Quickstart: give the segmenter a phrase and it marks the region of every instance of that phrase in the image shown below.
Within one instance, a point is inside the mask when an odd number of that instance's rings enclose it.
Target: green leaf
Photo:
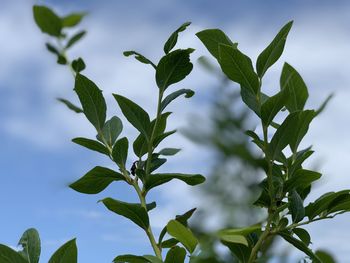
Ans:
[[[86,31],[81,31],[77,33],[70,38],[67,43],[65,49],[69,49],[71,47],[80,40],[86,35]]]
[[[30,263],[22,257],[19,253],[7,246],[0,244],[0,262],[3,263]]]
[[[283,67],[281,76],[280,80],[280,84],[281,90],[285,90],[289,93],[288,97],[289,99],[285,105],[287,109],[291,112],[297,111],[299,110],[303,110],[306,102],[308,98],[308,91],[306,86],[302,78],[296,70],[292,66],[287,63],[285,63]]]
[[[63,27],[73,27],[79,24],[83,18],[86,14],[87,13],[72,13],[62,18],[62,23]]]
[[[148,191],[153,188],[162,184],[169,182],[170,180],[177,179],[182,181],[189,185],[197,185],[202,183],[206,180],[205,179],[202,175],[198,174],[191,174],[171,173],[165,173],[161,174],[156,174],[150,175],[145,184],[145,188]]]
[[[292,177],[285,182],[284,187],[284,191],[287,192],[291,191],[293,189],[300,188],[304,188],[308,187],[311,183],[317,180],[321,177],[321,174],[317,172],[311,171],[312,170],[298,169]]]
[[[147,230],[149,226],[149,218],[146,209],[139,204],[135,203],[128,203],[117,200],[110,198],[106,198],[100,201],[104,202],[103,203],[109,210],[127,218],[145,230]]]
[[[179,242],[183,244],[187,250],[191,253],[194,251],[198,243],[198,241],[190,230],[184,226],[179,222],[175,220],[170,220],[167,225],[167,230],[169,234],[178,240],[179,240]]]
[[[103,139],[101,137],[99,134],[97,137],[97,139],[103,142],[104,139],[109,146],[112,147],[117,139],[121,133],[123,129],[123,125],[121,120],[118,117],[114,116],[104,124],[102,131]]]
[[[137,256],[128,254],[126,255],[121,255],[114,258],[113,263],[149,263],[149,261],[142,256]]]
[[[60,53],[56,47],[49,43],[47,43],[45,44],[48,51],[58,56],[60,55]]]
[[[74,239],[69,241],[63,245],[53,254],[48,263],[77,263],[77,252],[76,239]]]
[[[250,58],[239,51],[238,49],[231,46],[223,45],[219,45],[220,63],[221,68],[228,78],[235,82],[239,83],[243,88],[248,89],[251,93],[257,94],[259,89],[259,81],[258,77],[254,71]]]
[[[101,131],[104,125],[106,118],[106,104],[102,92],[96,85],[96,84],[86,77],[80,74],[76,74],[75,85],[74,91],[75,90],[78,96],[82,106],[84,113],[87,118],[93,125],[97,131]]]
[[[223,245],[227,246],[234,255],[238,258],[240,263],[248,263],[249,258],[251,253],[251,248],[241,244],[236,243],[232,243],[223,241],[221,241]]]
[[[289,195],[289,210],[292,216],[293,223],[297,223],[301,221],[305,216],[305,209],[303,205],[303,201],[302,199],[296,190],[292,190]]]
[[[311,242],[311,238],[309,234],[305,229],[301,228],[295,228],[291,231],[293,231],[295,235],[297,235],[300,239],[300,240],[304,242],[307,247]]]
[[[110,169],[100,166],[96,166],[81,178],[68,186],[78,192],[88,194],[95,194],[99,193],[105,189],[108,185],[115,181],[126,181],[123,175]]]
[[[97,141],[85,138],[80,137],[72,139],[72,143],[73,142],[89,149],[95,151],[99,152],[108,156],[109,156],[109,152],[107,148],[102,144]]]
[[[294,157],[292,156],[289,159],[288,157],[288,161],[289,173],[290,177],[293,177],[296,171],[302,168],[301,165],[302,167],[303,162],[311,156],[311,155],[315,152],[311,150],[311,147],[309,147],[305,149],[297,152],[296,153]],[[293,159],[294,158],[294,161]]]
[[[242,228],[235,228],[223,229],[217,232],[219,236],[241,235],[246,236],[251,233],[256,232],[260,232],[261,230],[261,226],[260,224],[256,224],[251,226]]]
[[[196,35],[201,41],[212,55],[219,61],[220,59],[219,49],[219,45],[221,44],[234,47],[235,48],[237,48],[237,43],[233,43],[225,33],[218,29],[207,29],[196,33]]]
[[[178,97],[184,94],[185,94],[185,98],[189,98],[193,96],[194,95],[194,91],[190,89],[181,89],[179,90],[174,92],[168,95],[161,103],[161,112],[174,100]]]
[[[151,173],[156,170],[164,164],[167,160],[168,159],[162,158],[152,158],[150,168],[150,173]]]
[[[182,224],[187,227],[188,225],[188,221],[196,210],[196,208],[193,208],[183,214],[179,215],[176,215],[175,220],[176,220]]]
[[[311,249],[309,249],[307,245],[303,244],[305,243],[291,236],[289,232],[285,231],[283,231],[278,233],[281,237],[298,249],[305,253],[307,255],[312,259],[313,259],[315,263],[322,263],[317,256],[313,253]]]
[[[262,104],[261,109],[261,117],[263,124],[267,126],[270,125],[274,118],[281,109],[283,108],[288,97],[286,92],[281,91],[275,95],[269,98]]]
[[[195,50],[191,49],[180,49],[173,51],[166,55],[162,57],[157,66],[156,73],[156,82],[161,92],[164,92],[169,86],[178,82],[184,79],[193,69],[193,65],[190,61],[190,54]]]
[[[164,263],[184,263],[186,255],[186,251],[185,249],[178,246],[173,246],[168,252],[165,259]]]
[[[316,256],[320,259],[322,263],[336,263],[335,259],[327,252],[322,250],[317,250],[315,254],[316,254]]]
[[[222,241],[230,243],[239,244],[241,244],[247,246],[249,245],[247,240],[245,236],[236,234],[231,234],[219,233],[219,237],[221,240]]]
[[[148,64],[152,66],[155,69],[158,67],[150,60],[139,53],[135,51],[125,51],[124,50],[123,55],[127,57],[133,55],[134,55],[137,60],[144,64]]]
[[[165,54],[167,54],[173,49],[177,42],[178,36],[179,33],[185,31],[187,27],[191,24],[190,22],[186,22],[180,26],[175,32],[174,31],[166,42],[164,46],[164,50]]]
[[[58,98],[56,99],[66,105],[69,109],[77,113],[83,113],[83,110],[79,107],[75,105],[69,101],[63,98]]]
[[[85,63],[82,58],[78,58],[78,59],[72,61],[72,66],[73,70],[77,73],[79,73],[85,69],[86,67]]]
[[[61,65],[67,65],[67,61],[66,57],[62,55],[58,55],[57,59],[57,63]]]
[[[151,125],[149,116],[146,111],[145,111],[139,106],[130,100],[125,97],[121,96],[122,95],[113,94],[113,95],[122,111],[127,120],[141,133],[145,136],[145,137],[148,142],[150,135],[150,131]]]
[[[296,152],[299,145],[301,141],[306,134],[309,128],[310,122],[314,119],[315,115],[315,111],[313,110],[307,110],[299,112],[298,117],[298,121],[297,126],[294,127],[294,132],[293,136],[292,136],[289,144],[292,151],[292,152]]]
[[[257,73],[261,79],[269,67],[271,67],[280,57],[283,51],[288,34],[292,26],[293,22],[294,21],[290,21],[282,28],[273,40],[268,46],[258,57],[256,65]]]
[[[332,94],[330,94],[320,106],[316,111],[316,116],[322,113],[327,106],[329,102],[334,96],[333,92]]]
[[[158,146],[160,142],[162,142],[164,139],[173,134],[176,133],[177,130],[170,130],[172,131],[165,132],[155,137],[154,141],[153,145],[154,143],[154,147]]]
[[[164,262],[157,257],[152,255],[144,255],[143,257],[149,261],[151,263],[162,263]]]
[[[37,230],[33,228],[30,228],[24,232],[21,238],[18,243],[18,245],[21,245],[23,249],[19,252],[24,258],[28,260],[29,263],[38,263],[39,261],[41,250],[41,244],[39,234]]]
[[[179,243],[179,241],[174,238],[169,238],[171,239],[168,239],[160,243],[162,248],[169,248],[173,247]],[[166,227],[164,228],[165,230],[165,235],[166,233]]]
[[[34,19],[37,25],[41,30],[44,33],[46,33],[52,36],[58,37],[61,35],[62,25],[61,20],[52,10],[45,6],[42,6],[37,5],[33,6],[33,11]]]
[[[121,169],[125,168],[128,152],[128,140],[126,137],[122,137],[124,138],[119,139],[115,144],[112,151],[112,155],[113,159]]]
[[[177,154],[180,150],[181,152],[181,149],[173,148],[165,148],[158,152],[159,155],[170,156]]]

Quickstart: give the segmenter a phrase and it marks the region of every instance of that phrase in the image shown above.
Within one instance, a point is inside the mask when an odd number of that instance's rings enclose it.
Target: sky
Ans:
[[[135,194],[121,184],[114,184],[103,193],[91,196],[76,193],[66,186],[97,165],[112,167],[107,159],[71,143],[73,137],[94,137],[94,130],[82,116],[74,114],[55,101],[56,96],[78,101],[72,92],[73,80],[69,71],[64,67],[56,65],[54,57],[45,50],[44,44],[47,39],[36,27],[32,19],[31,8],[34,3],[49,4],[60,14],[83,10],[89,13],[79,28],[88,29],[88,34],[81,43],[74,47],[69,55],[73,57],[83,57],[87,65],[86,75],[93,79],[103,91],[109,106],[107,116],[122,116],[110,93],[119,93],[139,103],[153,115],[156,89],[152,68],[122,55],[123,50],[136,50],[156,61],[161,57],[163,44],[173,30],[186,21],[192,21],[191,27],[180,36],[178,47],[192,47],[197,50],[192,56],[195,66],[193,73],[176,87],[193,89],[197,92],[193,99],[176,101],[170,108],[174,112],[169,129],[189,126],[190,115],[206,116],[213,87],[217,81],[215,77],[207,75],[195,62],[199,56],[208,54],[194,34],[204,28],[220,28],[239,44],[242,51],[255,59],[284,24],[290,20],[295,21],[282,58],[271,69],[266,77],[265,84],[266,93],[270,94],[278,88],[278,79],[283,62],[287,61],[301,73],[310,90],[309,108],[316,108],[331,93],[336,93],[326,111],[313,123],[303,145],[312,144],[316,152],[309,166],[317,164],[324,175],[310,199],[314,199],[326,191],[333,191],[350,188],[348,168],[350,141],[349,103],[350,93],[349,57],[350,53],[350,1],[296,1],[242,1],[227,0],[217,1],[156,0],[98,1],[86,0],[62,1],[1,0],[0,17],[0,124],[0,205],[2,212],[0,218],[0,243],[15,246],[24,229],[35,227],[39,230],[42,242],[42,262],[46,262],[54,251],[64,242],[76,236],[79,250],[79,262],[89,263],[100,262],[110,262],[116,255],[130,253],[140,254],[151,253],[151,249],[144,241],[144,234],[127,220],[108,212],[96,201],[108,196],[130,202],[137,202]],[[164,224],[174,216],[200,204],[201,198],[197,190],[175,181],[154,191],[149,198],[158,201],[158,209],[151,213],[153,226],[158,233]],[[340,262],[347,262],[348,257],[349,215],[343,215],[331,221],[317,223],[309,227],[313,241],[313,248],[324,248],[332,252]],[[179,134],[170,139],[168,145],[183,148],[182,152],[169,161],[166,170],[190,173],[207,173],[210,169],[212,155]],[[134,137],[137,131],[125,124],[123,135]],[[301,256],[296,252],[293,256]]]

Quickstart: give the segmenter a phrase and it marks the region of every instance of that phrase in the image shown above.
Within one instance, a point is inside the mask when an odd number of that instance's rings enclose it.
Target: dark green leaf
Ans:
[[[206,180],[205,179],[202,175],[198,174],[190,174],[170,173],[166,173],[162,174],[156,174],[150,175],[145,184],[145,187],[148,191],[153,188],[159,185],[169,182],[170,180],[177,179],[182,181],[189,185],[197,185],[202,183]]]
[[[98,134],[97,139],[103,142],[104,139],[107,144],[111,147],[112,147],[117,139],[121,133],[123,129],[123,125],[121,121],[118,117],[114,116],[104,124],[102,131],[103,139],[101,138],[100,134],[99,136]]]
[[[41,250],[41,244],[39,234],[37,230],[33,228],[32,228],[25,231],[22,236],[17,245],[21,245],[23,249],[19,252],[24,258],[28,260],[29,263],[38,263],[39,261]]]
[[[104,167],[96,166],[77,181],[68,186],[78,192],[88,194],[95,194],[99,193],[105,189],[108,185],[115,181],[126,181],[123,175],[110,169]]]
[[[67,65],[67,61],[66,57],[62,55],[58,55],[57,59],[57,63],[61,65]]]
[[[316,116],[322,113],[327,106],[330,100],[333,98],[334,94],[333,93],[329,95],[326,99],[316,111]]]
[[[164,46],[164,50],[165,54],[168,54],[173,48],[176,44],[177,43],[178,35],[179,33],[184,31],[191,23],[190,22],[186,22],[180,26],[176,31],[172,33],[168,40],[166,42]]]
[[[315,152],[311,150],[311,147],[309,147],[305,149],[297,152],[293,158],[293,156],[289,158],[288,157],[288,161],[289,173],[290,177],[293,177],[296,171],[300,169],[304,161],[312,155]],[[294,157],[294,161],[293,159]]]
[[[304,242],[307,247],[311,242],[311,238],[309,234],[305,229],[299,228],[294,228],[293,230],[294,234],[298,236],[300,239],[300,240]]]
[[[97,141],[85,138],[79,137],[80,138],[76,138],[72,139],[72,143],[73,142],[89,149],[95,151],[99,152],[108,156],[109,156],[109,152],[107,148],[102,144]]]
[[[33,11],[34,19],[36,23],[43,33],[46,33],[52,36],[58,37],[61,35],[62,25],[61,20],[52,10],[45,6],[40,6],[36,5],[33,7]]]
[[[336,263],[335,259],[327,252],[322,250],[317,250],[315,254],[316,254],[316,256],[320,259],[322,263]]]
[[[196,247],[198,243],[198,241],[190,230],[184,226],[179,222],[175,220],[171,220],[167,225],[167,230],[169,234],[170,235],[177,239],[181,243],[182,243],[189,252],[192,253]]]
[[[141,133],[145,136],[145,137],[148,142],[150,135],[150,131],[151,125],[149,116],[146,111],[145,111],[139,106],[130,100],[125,97],[121,96],[122,95],[113,94],[114,98],[116,99],[118,104],[127,120]]]
[[[158,152],[159,155],[170,156],[177,154],[180,150],[181,152],[181,149],[173,148],[165,148]]]
[[[153,203],[150,203],[146,205],[147,211],[150,211],[154,209],[155,207],[156,209],[156,202],[151,202]]]
[[[288,34],[292,26],[293,22],[294,21],[290,21],[282,28],[273,40],[268,46],[259,56],[257,60],[256,66],[257,72],[261,79],[269,67],[271,67],[280,57],[283,51]]]
[[[174,51],[173,51],[161,58],[157,66],[156,73],[156,82],[161,92],[164,92],[169,86],[178,82],[184,79],[193,69],[193,65],[190,61],[190,54],[195,50],[191,49],[187,49],[183,50],[179,49]]]
[[[177,246],[173,246],[168,252],[165,259],[164,263],[184,263],[186,255],[186,250],[183,248]]]
[[[244,88],[255,94],[258,94],[259,84],[260,86],[258,77],[254,71],[250,58],[243,54],[238,49],[231,46],[223,45],[219,45],[220,63],[221,68],[228,78],[235,82],[239,83],[242,87],[242,89]]]
[[[87,13],[72,13],[62,18],[62,23],[63,27],[73,27],[79,24],[83,18],[86,14]]]
[[[153,62],[145,57],[139,53],[135,51],[126,51],[122,53],[125,55],[123,56],[129,57],[127,56],[135,55],[135,59],[136,59],[142,63],[146,64],[150,64],[155,70],[157,67]]]
[[[180,242],[174,238],[171,238],[166,240],[162,242],[161,243],[161,247],[164,248],[170,248],[174,246]],[[165,229],[166,231],[166,226]]]
[[[60,53],[56,47],[49,43],[46,43],[46,46],[47,50],[54,54],[58,56],[60,55]]]
[[[87,31],[81,31],[71,37],[68,41],[66,45],[65,49],[69,49],[71,47],[85,36],[86,32]]]
[[[124,138],[119,139],[115,144],[112,151],[112,155],[113,159],[118,165],[121,169],[125,168],[128,152],[128,140],[126,137],[122,137]]]
[[[208,29],[198,32],[196,35],[201,41],[212,55],[219,61],[220,60],[219,47],[220,44],[231,46],[235,48],[237,48],[237,43],[233,43],[225,33],[218,29]]]
[[[110,198],[106,198],[102,200],[102,201],[107,208],[111,211],[116,213],[129,219],[139,226],[145,230],[147,230],[149,226],[149,218],[146,209],[139,204],[135,203],[128,203],[120,201]]]
[[[221,241],[223,245],[227,246],[230,250],[239,260],[239,262],[243,263],[247,263],[249,259],[251,252],[251,248],[241,244],[236,243],[232,243],[223,241]]]
[[[281,90],[286,90],[287,93],[289,93],[287,102],[285,105],[287,109],[291,112],[297,111],[299,110],[303,110],[306,102],[308,98],[308,91],[306,86],[302,78],[296,70],[292,66],[287,63],[285,63],[283,67],[281,76],[280,81]]]
[[[22,257],[19,253],[7,246],[0,244],[0,262],[3,263],[30,263]]]
[[[287,192],[291,191],[293,189],[300,188],[304,188],[308,187],[311,183],[317,180],[321,177],[321,174],[317,172],[311,171],[312,170],[298,169],[292,177],[285,182],[284,187],[284,191]]]
[[[106,104],[101,90],[97,87],[95,83],[90,80],[86,77],[78,73],[75,80],[75,87],[74,89],[78,95],[80,101],[83,109],[84,113],[89,121],[93,124],[97,131],[101,131],[104,125],[106,118]]]
[[[175,219],[185,226],[187,227],[188,225],[188,221],[193,214],[196,210],[196,208],[192,208],[194,209],[191,209],[183,214],[180,215],[176,215]]]
[[[77,73],[79,73],[85,69],[86,67],[85,63],[82,58],[78,58],[77,60],[73,60],[72,62],[72,66],[73,70]]]
[[[161,103],[161,113],[167,106],[167,105],[178,97],[184,94],[185,94],[185,98],[189,98],[193,96],[194,95],[194,91],[189,89],[181,89],[179,90],[174,92],[168,95]]]
[[[282,91],[269,98],[262,104],[261,109],[261,117],[263,124],[267,126],[270,125],[274,118],[277,114],[284,106],[287,99],[287,93]]]
[[[48,263],[77,263],[77,251],[76,240],[74,239],[69,241],[63,245],[53,254]]]
[[[296,190],[292,190],[289,195],[289,210],[292,216],[293,223],[297,223],[301,221],[305,216],[305,209],[303,205],[303,201],[300,196]]]
[[[79,107],[75,105],[69,101],[63,98],[58,98],[56,99],[66,105],[69,109],[77,113],[83,113],[83,110]]]
[[[164,139],[173,134],[176,133],[177,130],[173,130],[171,131],[165,132],[155,137],[154,141],[153,145],[154,143],[154,147],[158,146],[158,144],[164,140]]]
[[[298,117],[298,121],[297,126],[294,127],[294,132],[291,138],[290,139],[290,147],[292,151],[292,152],[296,152],[299,145],[301,141],[306,134],[309,128],[309,126],[311,122],[315,116],[315,111],[311,110],[307,110],[299,112]]]
[[[142,256],[138,256],[127,254],[129,255],[121,255],[114,258],[113,263],[149,263],[149,261]]]
[[[162,263],[164,262],[157,257],[152,255],[144,255],[143,257],[149,261],[151,263]]]
[[[167,160],[168,159],[162,158],[154,158],[151,160],[150,173],[151,173],[156,170],[164,164]]]

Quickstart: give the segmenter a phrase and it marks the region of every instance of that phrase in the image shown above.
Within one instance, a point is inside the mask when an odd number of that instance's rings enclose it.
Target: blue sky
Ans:
[[[38,1],[55,7],[59,14],[83,10],[90,12],[81,26],[89,31],[88,36],[71,51],[72,56],[83,56],[88,66],[86,72],[103,90],[109,104],[109,116],[121,113],[109,94],[116,92],[125,95],[142,104],[150,113],[154,113],[153,104],[155,88],[152,69],[122,56],[124,50],[135,49],[155,60],[160,57],[163,43],[174,29],[185,21],[192,21],[193,25],[180,38],[179,47],[195,47],[197,51],[193,56],[194,60],[206,52],[193,34],[199,30],[211,27],[219,27],[229,34],[232,39],[239,42],[242,50],[254,58],[267,45],[281,26],[291,19],[295,20],[283,57],[271,70],[265,82],[268,94],[278,87],[279,72],[283,61],[288,61],[301,72],[310,89],[311,96],[308,107],[317,107],[329,93],[335,92],[336,96],[325,113],[313,124],[305,144],[314,144],[316,155],[310,164],[318,163],[324,175],[323,182],[316,186],[315,198],[325,191],[344,189],[350,187],[347,163],[350,157],[349,148],[350,79],[349,75],[350,35],[350,1],[344,1],[208,1],[155,1],[89,1]],[[24,229],[35,226],[40,232],[43,245],[42,262],[47,261],[51,253],[61,244],[71,238],[78,237],[80,263],[110,262],[116,255],[126,253],[151,253],[150,248],[144,242],[144,234],[126,220],[108,212],[96,201],[107,196],[135,202],[137,197],[120,184],[113,185],[105,192],[96,196],[85,196],[68,189],[67,185],[96,165],[111,165],[107,160],[92,152],[82,149],[70,142],[71,138],[79,136],[94,137],[93,128],[80,116],[75,115],[56,102],[53,98],[60,96],[76,100],[72,91],[73,80],[68,70],[55,64],[54,58],[44,50],[45,38],[32,22],[31,5],[39,2],[24,0],[2,0],[0,11],[0,34],[2,41],[0,52],[0,168],[0,206],[2,211],[0,219],[0,242],[15,246]],[[178,101],[172,108],[175,113],[172,120],[172,127],[185,127],[189,122],[188,116],[194,114],[205,116],[215,80],[196,67],[191,76],[177,87],[193,88],[197,93],[194,99]],[[157,230],[174,215],[199,204],[201,198],[196,192],[180,183],[172,183],[154,192],[151,198],[159,200],[159,209],[152,214],[152,223]],[[349,233],[349,216],[344,215],[330,222],[319,223],[309,228],[313,237],[313,248],[326,248],[333,252],[341,262],[347,262],[347,241]],[[181,162],[181,172],[205,172],[209,170],[210,153],[204,151],[178,134],[168,143],[184,148],[183,152],[170,161],[167,170],[177,171]],[[136,132],[128,125],[123,135],[135,136]]]

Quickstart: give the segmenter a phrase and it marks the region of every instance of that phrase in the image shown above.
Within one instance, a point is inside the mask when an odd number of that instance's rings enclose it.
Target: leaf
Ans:
[[[69,109],[77,113],[83,113],[83,110],[79,107],[75,105],[69,101],[63,98],[58,98],[56,99],[66,105]]]
[[[224,236],[237,235],[241,235],[246,236],[254,232],[260,232],[261,230],[261,226],[260,224],[256,224],[254,225],[242,228],[233,228],[223,229],[217,232],[219,233],[216,233],[220,236],[226,235]]]
[[[27,259],[29,263],[38,263],[39,261],[40,256],[41,252],[41,244],[39,234],[37,230],[33,228],[30,228],[24,232],[17,245],[21,245],[23,249],[19,253]]]
[[[185,249],[178,246],[173,246],[168,252],[165,259],[164,263],[184,263],[186,255],[186,251]]]
[[[22,257],[19,253],[7,246],[0,244],[0,262],[3,263],[30,263]]]
[[[329,102],[334,96],[333,92],[332,94],[330,94],[320,106],[316,111],[316,116],[322,113],[327,106]]]
[[[148,204],[146,204],[147,211],[150,211],[154,209],[155,207],[156,209],[157,204],[156,206],[156,202],[152,202]]]
[[[157,257],[152,255],[144,255],[143,257],[149,261],[151,263],[162,263],[164,262]]]
[[[88,194],[95,194],[99,193],[105,189],[108,185],[115,181],[126,181],[123,175],[110,169],[100,166],[96,166],[81,178],[68,186],[78,192]]]
[[[219,233],[219,237],[221,240],[222,241],[230,243],[239,244],[240,244],[244,245],[248,247],[249,245],[247,239],[246,240],[245,236],[236,234],[231,234]]]
[[[299,145],[301,141],[306,134],[309,128],[310,122],[314,119],[315,115],[315,111],[313,110],[307,110],[299,112],[298,117],[298,121],[297,126],[294,127],[294,132],[289,144],[292,151],[292,152],[296,152]]]
[[[251,253],[251,248],[241,244],[222,241],[222,244],[228,247],[233,254],[239,259],[239,262],[244,263],[248,263],[249,258]]]
[[[41,30],[44,33],[46,33],[52,36],[58,37],[61,35],[62,25],[61,20],[52,10],[45,6],[34,5],[33,7],[33,11],[34,19],[37,25]]]
[[[180,242],[174,238],[169,238],[171,239],[168,239],[160,243],[162,248],[170,248],[178,244]],[[165,230],[165,235],[166,233],[166,227],[164,228]]]
[[[308,98],[308,91],[306,86],[302,78],[296,70],[292,66],[287,63],[285,63],[283,67],[281,76],[280,80],[280,84],[281,90],[285,90],[289,93],[288,97],[289,99],[285,105],[289,112],[295,112],[293,111],[303,110],[306,102]]]
[[[57,63],[61,65],[67,65],[67,61],[66,57],[60,54],[61,55],[58,55],[57,59]]]
[[[257,94],[259,89],[259,81],[258,77],[254,71],[250,58],[239,51],[238,49],[231,46],[223,45],[219,45],[220,63],[221,68],[227,77],[233,81],[239,83],[244,89],[248,89],[251,93]]]
[[[85,69],[86,67],[85,63],[82,58],[78,58],[78,59],[72,61],[72,65],[71,63],[73,70],[77,73],[79,73]]]
[[[290,21],[282,28],[273,40],[268,46],[258,57],[256,65],[257,73],[261,79],[269,67],[271,67],[280,57],[283,51],[288,34],[293,24],[293,21]]]
[[[134,55],[137,60],[144,64],[149,64],[155,69],[158,67],[150,60],[139,53],[135,51],[125,51],[124,50],[123,55],[127,57],[133,55]]]
[[[113,94],[114,97],[127,120],[140,132],[144,135],[147,141],[149,140],[150,134],[150,129],[151,125],[149,116],[146,111],[145,111],[139,106],[130,100],[125,97],[121,96],[122,95]]]
[[[75,80],[75,86],[74,90],[75,90],[78,96],[82,106],[84,113],[87,118],[96,129],[97,131],[101,131],[104,125],[106,118],[106,104],[102,92],[96,85],[96,84],[86,77],[80,74],[77,74]]]
[[[108,156],[109,156],[109,152],[107,148],[102,144],[97,141],[85,138],[80,137],[72,139],[72,143],[73,142],[89,149],[95,151],[99,152]]]
[[[69,241],[63,245],[53,254],[48,263],[77,263],[77,252],[76,239],[74,239]]]
[[[82,30],[84,31],[81,31],[72,36],[68,41],[65,47],[65,49],[69,49],[71,47],[80,40],[86,35],[86,31]]]
[[[181,149],[173,148],[165,148],[158,152],[159,155],[170,156],[177,154],[180,150],[181,152]]]
[[[126,137],[122,137],[124,138],[119,139],[115,144],[112,151],[112,155],[113,159],[121,169],[125,168],[128,152],[128,140]]]
[[[86,14],[87,13],[72,13],[62,18],[62,23],[63,27],[73,27],[79,24],[83,18]]]
[[[190,61],[190,54],[195,50],[191,49],[180,49],[173,51],[166,55],[162,57],[157,66],[156,73],[156,82],[161,92],[164,92],[169,86],[178,82],[184,79],[193,69],[193,65]]]
[[[58,56],[60,55],[60,53],[56,47],[49,43],[47,43],[45,44],[48,51]]]
[[[299,228],[295,228],[292,230],[300,239],[300,240],[304,242],[307,247],[311,242],[311,238],[309,234],[305,229]]]
[[[149,263],[149,261],[142,256],[137,256],[128,254],[126,255],[121,255],[114,258],[113,263]]]
[[[220,59],[219,49],[219,45],[221,44],[234,47],[235,48],[237,48],[237,43],[233,43],[225,33],[218,29],[207,29],[196,33],[196,35],[201,41],[212,55],[219,61]]]
[[[303,201],[302,199],[296,190],[292,190],[289,195],[289,210],[292,216],[293,223],[297,223],[301,221],[305,216],[305,209],[303,205]]]
[[[166,42],[164,46],[164,50],[165,54],[167,54],[173,49],[177,42],[178,36],[179,33],[185,31],[187,27],[191,24],[190,22],[186,22],[180,26],[175,32],[174,31]]]
[[[313,253],[311,249],[310,249],[301,241],[293,237],[286,231],[282,231],[278,233],[281,237],[298,249],[305,253],[307,255],[312,259],[313,259],[315,263],[322,263],[317,256]]]
[[[291,191],[293,189],[299,188],[303,188],[303,189],[307,187],[313,182],[317,180],[321,177],[321,174],[310,170],[300,169],[295,172],[294,176],[287,180],[284,185],[284,191],[287,192]]]
[[[175,220],[176,220],[182,224],[187,227],[188,225],[188,221],[196,210],[196,208],[193,208],[183,214],[179,215],[176,215]]]
[[[110,147],[112,147],[121,133],[123,129],[123,125],[121,120],[117,117],[115,116],[113,117],[105,123],[102,129],[101,135],[103,135],[103,138]],[[97,138],[99,140],[103,142],[103,141],[100,135],[98,135]]]
[[[181,89],[179,90],[174,92],[168,95],[161,103],[161,112],[174,100],[178,97],[184,94],[185,94],[185,98],[189,98],[193,96],[194,95],[194,91],[190,89]]]
[[[149,226],[149,218],[146,209],[139,204],[137,203],[128,203],[117,200],[110,198],[106,198],[100,201],[104,202],[103,203],[109,210],[127,218],[145,230],[147,230]]]
[[[184,226],[179,222],[175,220],[170,220],[167,225],[167,230],[169,234],[178,240],[179,240],[179,242],[183,244],[187,250],[191,253],[194,251],[198,243],[198,241],[190,230]]]
[[[277,114],[284,106],[287,99],[288,98],[285,92],[282,91],[269,98],[262,104],[261,109],[261,118],[264,125],[266,126],[270,125],[274,118]]]
[[[335,259],[327,252],[322,250],[317,250],[315,254],[316,254],[316,256],[320,259],[322,263],[336,263]]]
[[[162,158],[152,158],[150,168],[150,173],[151,173],[156,170],[164,164],[167,160],[168,159]]]
[[[205,179],[202,175],[198,174],[191,174],[171,173],[165,173],[161,174],[156,174],[150,175],[145,184],[145,188],[148,191],[153,188],[162,184],[169,182],[170,180],[177,179],[182,181],[189,185],[197,185],[202,183],[206,180]]]

